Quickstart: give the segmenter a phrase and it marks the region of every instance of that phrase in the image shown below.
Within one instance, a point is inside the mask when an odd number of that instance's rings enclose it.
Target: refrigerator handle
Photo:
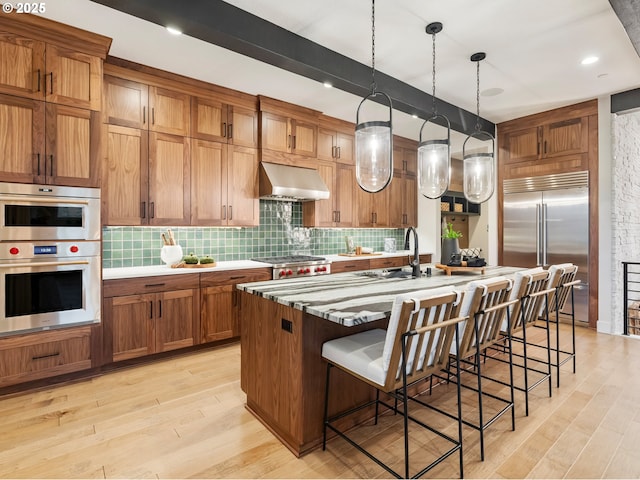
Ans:
[[[536,266],[539,267],[542,263],[540,258],[541,254],[540,249],[540,205],[539,202],[536,206]]]
[[[545,202],[542,205],[542,224],[541,222],[542,228],[542,266],[545,267],[547,266],[547,206]]]

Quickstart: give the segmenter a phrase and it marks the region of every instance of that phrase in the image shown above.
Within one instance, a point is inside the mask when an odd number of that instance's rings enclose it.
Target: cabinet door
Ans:
[[[158,294],[157,309],[155,319],[156,345],[156,352],[162,352],[186,347],[194,345],[194,319],[196,319],[196,314],[194,304],[199,300],[196,296],[198,291],[193,289],[172,291]]]
[[[35,99],[44,99],[43,82],[45,71],[45,43],[5,32],[0,32],[0,92]]]
[[[375,223],[374,200],[375,194],[369,193],[359,188],[356,188],[357,194],[357,209],[358,227],[374,227]]]
[[[505,143],[507,147],[507,154],[505,159],[505,163],[512,163],[526,161],[536,160],[540,154],[539,135],[539,130],[537,126],[530,128],[516,131],[506,134]]]
[[[103,209],[102,216],[104,224],[109,225],[136,226],[148,223],[148,131],[105,124],[103,128],[103,148],[104,156],[102,178],[102,199]]]
[[[0,180],[12,182],[29,183],[36,181],[39,174],[44,175],[45,147],[44,126],[45,113],[44,102],[0,94],[0,154]]]
[[[98,154],[100,150],[100,114],[95,111],[63,105],[46,104],[46,138],[47,142],[45,167],[46,183],[86,187],[98,187],[100,179],[98,164]]]
[[[148,86],[144,84],[106,75],[104,75],[103,123],[141,129],[148,129]]]
[[[258,148],[258,114],[256,110],[235,106],[229,106],[229,117],[231,122],[228,133],[228,142],[233,145],[254,148]]]
[[[201,336],[202,342],[210,342],[234,337],[239,335],[238,326],[238,321],[234,306],[236,300],[235,285],[210,286],[201,289]]]
[[[403,227],[412,226],[418,226],[417,201],[417,179],[414,177],[405,177],[404,181],[403,196]]]
[[[226,225],[227,191],[227,182],[226,163],[228,146],[224,143],[201,140],[192,140],[191,167],[191,225],[202,225],[217,226]]]
[[[190,177],[189,154],[189,138],[152,132],[149,135],[149,223],[153,225],[188,225],[190,221]]]
[[[395,174],[390,185],[391,191],[389,206],[390,212],[390,225],[394,227],[401,228],[405,225],[404,218],[404,196],[405,178],[401,175]]]
[[[226,167],[227,175],[227,225],[232,226],[259,226],[258,178],[258,171],[259,165],[257,149],[229,145]]]
[[[336,174],[336,164],[332,162],[322,162],[316,164],[315,167],[321,177],[330,190],[330,198],[321,200],[317,200],[314,202],[305,202],[313,205],[314,209],[314,227],[333,227],[338,219],[338,213],[336,207],[336,201],[338,193],[335,186],[340,179]]]
[[[261,112],[262,131],[261,136],[262,148],[286,153],[291,151],[291,133],[288,118],[283,116],[266,112]]]
[[[155,350],[155,336],[153,323],[155,302],[155,294],[142,294],[107,298],[105,302],[106,316],[112,320],[112,349],[114,362],[152,354]]]
[[[463,160],[457,159],[452,158],[450,165],[450,180],[448,190],[458,192],[463,192],[464,188],[463,181]]]
[[[374,216],[374,227],[386,227],[390,226],[390,195],[391,189],[389,185],[386,188],[379,192],[373,194]]]
[[[403,148],[404,168],[404,173],[408,175],[413,175],[413,176],[417,175],[417,150],[408,148]]]
[[[316,145],[317,141],[317,126],[313,124],[297,120],[292,120],[293,124],[292,128],[293,134],[293,139],[291,152],[297,154],[313,157],[316,157],[317,147]]]
[[[169,134],[185,136],[189,136],[190,110],[190,99],[189,95],[179,92],[158,87],[149,87],[149,106],[151,110],[151,115],[149,128],[151,131]]]
[[[548,124],[543,126],[543,157],[547,158],[588,152],[588,117],[582,117]]]
[[[336,226],[345,228],[356,226],[357,203],[356,198],[356,190],[360,190],[356,183],[355,174],[355,167],[341,164],[337,164],[335,183],[335,209],[337,213]]]
[[[47,72],[44,84],[46,98],[48,102],[56,103],[99,111],[101,107],[102,83],[102,62],[100,58],[53,45],[47,43],[46,50],[46,66]]]
[[[227,104],[215,100],[193,97],[191,100],[191,109],[192,137],[195,138],[226,143],[230,130],[229,120],[227,114],[228,108]]]
[[[337,162],[344,164],[351,165],[355,165],[355,136],[350,134],[346,134],[339,131],[336,136],[337,154]]]
[[[337,154],[336,132],[319,127],[317,135],[317,159],[323,160],[334,161]]]

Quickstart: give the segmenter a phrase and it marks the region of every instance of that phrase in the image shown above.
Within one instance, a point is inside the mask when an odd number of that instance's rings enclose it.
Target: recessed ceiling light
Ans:
[[[490,88],[485,90],[480,93],[482,94],[480,95],[489,97],[499,95],[503,93],[504,89],[496,87],[494,88]]]
[[[170,34],[178,36],[182,34],[182,31],[174,27],[168,26],[167,25],[166,29]]]
[[[597,62],[600,59],[596,56],[588,56],[590,57],[585,57],[581,62],[582,65],[589,65]]]
[[[327,88],[331,88],[334,86],[329,82],[327,81],[323,83],[324,87]]]
[[[418,115],[416,114],[412,114],[412,118],[417,119],[418,117]]]

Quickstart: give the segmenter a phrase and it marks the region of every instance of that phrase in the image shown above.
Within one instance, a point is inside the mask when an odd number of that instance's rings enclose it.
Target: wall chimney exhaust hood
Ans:
[[[259,177],[259,198],[264,199],[287,201],[312,201],[325,199],[329,198],[330,192],[317,170],[310,168],[306,168],[265,162],[261,162]]]

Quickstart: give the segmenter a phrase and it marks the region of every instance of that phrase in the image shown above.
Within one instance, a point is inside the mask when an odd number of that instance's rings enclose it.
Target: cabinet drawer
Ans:
[[[272,268],[257,268],[255,269],[245,269],[232,271],[212,272],[201,273],[200,281],[201,283],[201,287],[205,287],[223,285],[262,281],[267,281],[272,279]]]
[[[196,273],[182,274],[158,276],[140,277],[125,279],[115,279],[103,281],[103,298],[126,295],[152,293],[174,290],[189,289],[195,289],[199,288],[199,274]]]
[[[366,270],[370,268],[370,259],[364,259],[362,260],[339,261],[331,263],[331,273],[338,273],[355,271]]]
[[[408,259],[403,256],[401,257],[391,257],[371,259],[369,261],[371,269],[388,268],[402,267],[408,264]]]
[[[91,327],[84,327],[79,329],[65,330],[27,335],[16,337],[9,337],[0,341],[0,386],[13,384],[91,368],[90,340],[91,332]]]

